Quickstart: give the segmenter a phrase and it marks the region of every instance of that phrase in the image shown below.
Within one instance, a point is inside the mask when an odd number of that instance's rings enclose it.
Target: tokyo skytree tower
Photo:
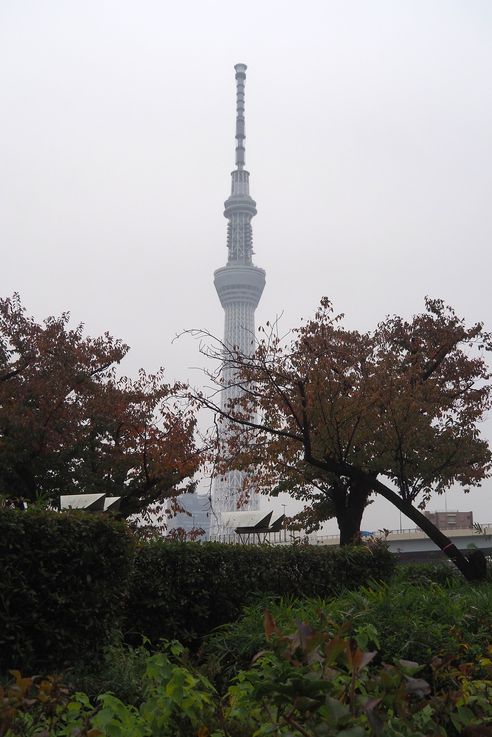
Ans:
[[[265,285],[265,271],[253,264],[252,230],[251,221],[256,212],[256,204],[249,194],[249,172],[245,170],[245,147],[244,90],[247,66],[239,63],[235,67],[236,91],[236,167],[232,174],[231,196],[225,202],[224,216],[228,219],[227,234],[228,259],[227,265],[214,271],[214,283],[225,314],[224,345],[247,355],[254,349],[255,331],[255,312]],[[225,476],[216,478],[213,489],[213,508],[218,519],[212,525],[218,533],[226,531],[220,520],[221,513],[236,511],[246,474],[241,471],[230,470]],[[234,376],[225,368],[222,376],[225,386],[221,398],[221,407],[225,408],[228,402],[238,395],[238,388],[226,385],[234,382]],[[259,494],[252,493],[248,502],[241,506],[241,510],[253,511],[259,509]]]

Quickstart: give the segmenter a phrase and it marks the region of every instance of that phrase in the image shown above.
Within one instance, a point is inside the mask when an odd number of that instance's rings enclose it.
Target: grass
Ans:
[[[400,570],[389,584],[371,582],[366,586],[331,599],[273,599],[246,608],[238,621],[218,628],[205,639],[200,655],[209,674],[222,689],[238,671],[249,666],[254,655],[267,644],[263,631],[263,615],[266,607],[282,630],[294,629],[298,621],[307,622],[316,629],[321,628],[334,633],[343,622],[351,622],[353,635],[366,647],[377,649],[385,663],[403,659],[429,663],[434,656],[465,659],[484,652],[491,643],[492,625],[492,582],[471,586],[442,566],[414,566],[406,570]]]
[[[95,700],[102,693],[111,692],[127,704],[138,705],[142,699],[142,684],[149,654],[148,648],[143,644],[138,647],[131,647],[125,644],[120,633],[116,633],[113,640],[105,649],[101,658],[86,661],[67,671],[63,675],[63,680],[72,691],[81,691],[87,694],[91,700]]]

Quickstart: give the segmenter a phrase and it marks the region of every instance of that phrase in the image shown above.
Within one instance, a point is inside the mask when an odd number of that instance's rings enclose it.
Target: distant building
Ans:
[[[198,540],[205,540],[209,538],[210,530],[210,518],[211,514],[210,501],[208,496],[203,494],[186,493],[178,497],[177,501],[179,505],[184,511],[178,513],[167,521],[167,527],[168,533],[173,531],[182,530],[188,535],[193,530],[201,529],[204,532],[196,538]]]
[[[441,530],[464,529],[473,529],[473,512],[447,511],[437,511],[435,512],[424,512],[424,515],[437,527]]]

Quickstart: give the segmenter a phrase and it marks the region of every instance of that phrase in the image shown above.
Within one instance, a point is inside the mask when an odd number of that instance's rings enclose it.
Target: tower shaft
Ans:
[[[255,312],[265,285],[265,271],[254,265],[252,259],[253,251],[251,219],[256,215],[256,204],[249,194],[249,172],[245,170],[245,145],[244,93],[246,65],[238,63],[235,67],[236,75],[236,167],[231,176],[231,194],[225,203],[224,216],[228,219],[227,234],[228,257],[226,266],[215,270],[214,283],[225,313],[224,334],[224,343],[227,348],[249,356],[254,349],[255,329]],[[247,475],[242,471],[231,470],[226,475],[215,480],[213,490],[213,508],[218,517],[215,534],[226,532],[225,526],[220,519],[221,512],[236,511]],[[225,409],[230,401],[240,396],[240,391],[235,384],[234,371],[224,366],[222,376],[224,388],[221,399],[221,408]],[[259,509],[259,495],[251,492],[248,502],[240,509],[253,510]]]

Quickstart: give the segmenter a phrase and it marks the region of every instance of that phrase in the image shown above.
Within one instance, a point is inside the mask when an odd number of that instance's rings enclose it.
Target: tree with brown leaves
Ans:
[[[190,409],[182,406],[178,398],[184,388],[181,384],[165,384],[162,370],[153,375],[141,371],[137,380],[117,376],[116,367],[127,353],[128,347],[108,334],[94,339],[83,335],[83,326],[69,328],[69,314],[48,318],[42,325],[26,315],[18,296],[0,300],[0,494],[11,499],[33,501],[39,497],[54,500],[61,494],[104,492],[109,495],[122,496],[120,511],[125,516],[143,512],[188,488],[199,461],[194,439],[195,418]]]
[[[337,516],[342,545],[359,540],[362,513],[372,494],[383,496],[414,522],[471,578],[479,575],[453,544],[421,512],[433,494],[440,494],[456,482],[466,486],[479,485],[490,473],[491,455],[487,442],[480,437],[478,426],[491,404],[490,374],[482,352],[491,349],[492,339],[480,323],[469,328],[443,301],[427,299],[425,311],[409,320],[388,316],[373,332],[361,333],[342,327],[342,316],[334,315],[330,302],[324,298],[314,318],[295,330],[290,344],[280,338],[275,327],[261,337],[253,356],[245,356],[224,345],[203,350],[220,363],[217,372],[210,374],[219,392],[222,387],[220,367],[226,366],[243,393],[224,410],[214,396],[198,395],[200,403],[221,414],[227,425],[227,447],[221,462],[254,472],[254,480],[267,493],[286,492],[309,503],[300,518],[313,528],[329,516]]]

